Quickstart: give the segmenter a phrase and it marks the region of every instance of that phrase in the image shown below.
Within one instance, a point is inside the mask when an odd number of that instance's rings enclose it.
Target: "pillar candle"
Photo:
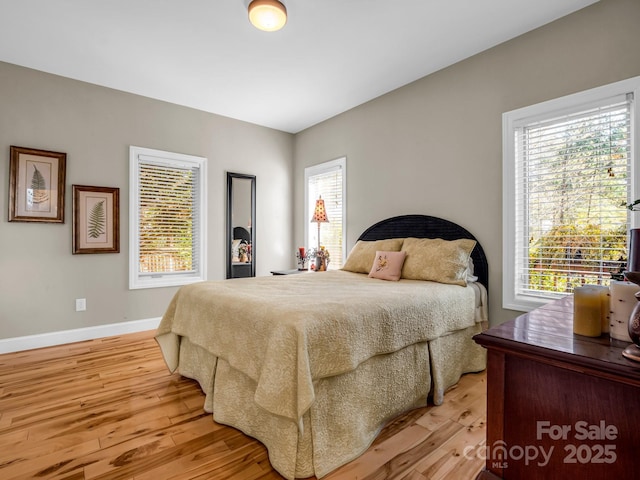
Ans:
[[[574,288],[574,305],[573,332],[580,335],[592,337],[597,337],[601,335],[601,314],[602,304],[600,288],[597,286],[584,285],[584,286]]]
[[[598,285],[593,287],[599,288],[600,297],[601,301],[601,329],[602,333],[610,333],[610,289],[608,286]]]
[[[628,333],[628,324],[631,313],[637,302],[635,295],[636,292],[640,291],[640,287],[636,284],[626,281],[611,281],[610,286],[610,334],[611,338],[628,342],[632,342]]]

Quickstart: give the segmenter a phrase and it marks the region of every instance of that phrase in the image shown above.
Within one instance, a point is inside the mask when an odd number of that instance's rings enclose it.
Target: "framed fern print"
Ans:
[[[108,253],[119,253],[119,188],[73,185],[73,254]]]
[[[66,172],[66,153],[55,152],[21,147],[10,146],[10,175],[9,222],[37,222],[64,223],[65,176]]]

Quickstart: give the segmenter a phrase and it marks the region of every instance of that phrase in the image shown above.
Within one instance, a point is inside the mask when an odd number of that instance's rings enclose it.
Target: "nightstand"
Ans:
[[[294,274],[305,273],[309,271],[307,270],[289,269],[291,270],[281,270],[271,271],[270,273],[273,275],[290,275]]]

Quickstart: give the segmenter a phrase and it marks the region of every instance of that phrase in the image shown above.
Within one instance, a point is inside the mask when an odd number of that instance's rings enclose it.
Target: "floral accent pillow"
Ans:
[[[404,251],[395,252],[383,251],[376,251],[375,259],[369,273],[369,277],[385,280],[396,281],[400,280],[403,265],[406,255]]]

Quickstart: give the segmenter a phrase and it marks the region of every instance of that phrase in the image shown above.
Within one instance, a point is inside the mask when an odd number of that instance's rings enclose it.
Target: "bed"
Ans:
[[[471,339],[486,327],[488,266],[484,251],[472,234],[455,223],[429,215],[406,215],[380,221],[361,234],[345,265],[348,269],[298,275],[262,277],[203,282],[182,287],[173,298],[155,335],[169,370],[197,380],[205,395],[204,410],[213,413],[214,421],[235,427],[265,444],[272,466],[287,479],[323,476],[363,453],[386,423],[407,410],[426,405],[428,397],[437,405],[442,403],[444,391],[457,382],[462,374],[484,370],[487,353]],[[465,261],[473,271],[465,270],[465,280],[454,284],[404,277],[405,268],[418,257],[409,247],[435,238],[449,246],[472,242]],[[354,261],[370,258],[356,256],[356,250],[361,253],[393,244],[391,256],[404,251],[403,277],[398,281],[379,280],[354,267]]]

